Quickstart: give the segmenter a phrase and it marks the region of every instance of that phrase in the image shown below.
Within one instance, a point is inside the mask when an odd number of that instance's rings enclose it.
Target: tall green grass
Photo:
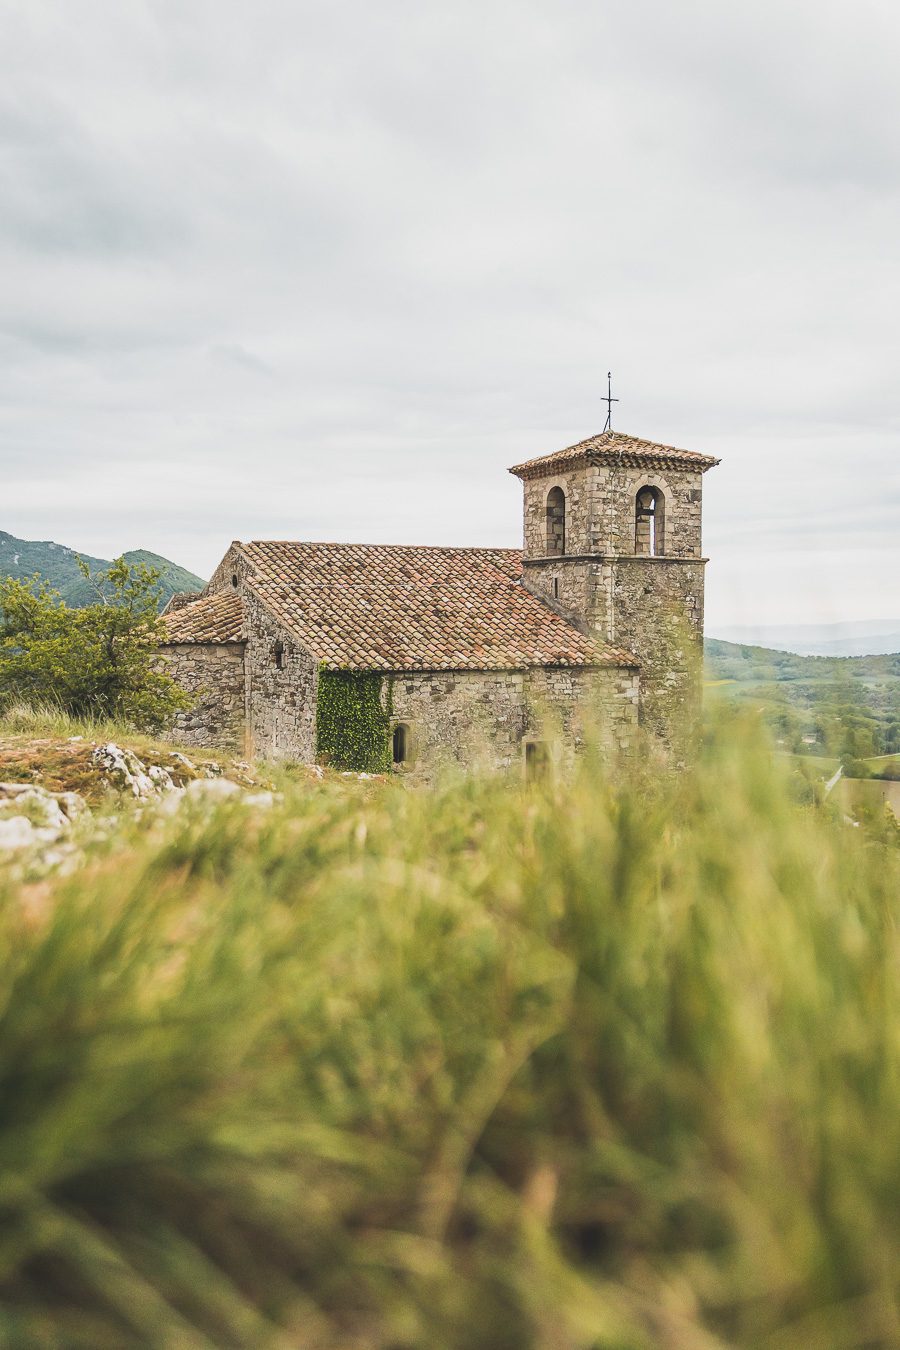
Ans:
[[[0,955],[0,1344],[11,1347],[136,1347],[415,1348],[598,1350],[895,1346],[899,1344],[900,1000],[897,929],[900,852],[893,827],[854,831],[819,805],[801,806],[766,748],[731,732],[713,737],[696,772],[670,780],[640,775],[614,786],[591,761],[577,784],[528,788],[472,780],[427,793],[338,783],[299,787],[269,814],[230,805],[157,823],[148,814],[126,827],[126,843],[47,893],[3,895]]]
[[[92,739],[112,739],[135,736],[135,728],[123,720],[76,717],[54,702],[30,702],[14,700],[0,706],[0,735],[25,735],[37,737],[68,737],[77,735]]]

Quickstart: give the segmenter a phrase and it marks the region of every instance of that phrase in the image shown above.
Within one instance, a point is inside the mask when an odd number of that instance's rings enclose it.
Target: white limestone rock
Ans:
[[[37,827],[62,832],[68,829],[73,821],[88,809],[85,801],[77,792],[52,792],[36,784],[0,783],[0,814],[8,806],[15,808],[16,815],[26,811],[28,817]]]
[[[31,821],[25,816],[10,816],[0,820],[0,851],[16,851],[33,846],[36,841],[36,830]]]
[[[70,822],[83,815],[88,809],[86,800],[73,790],[54,794],[62,810]]]
[[[220,801],[241,794],[242,790],[239,785],[225,778],[215,778],[211,779],[198,779],[187,784],[185,791],[186,796],[194,800],[211,801]]]
[[[139,799],[144,799],[153,795],[155,790],[153,782],[146,773],[143,765],[134,754],[111,742],[95,748],[91,757],[92,762],[103,774],[112,786]]]
[[[15,803],[17,811],[23,811],[37,828],[50,830],[57,834],[64,832],[70,825],[70,820],[55,797],[46,791],[33,786],[28,791],[17,796]]]
[[[177,788],[169,771],[159,766],[146,767],[134,753],[111,742],[96,748],[92,754],[92,762],[105,776],[111,785],[120,791],[132,796],[137,800],[143,801],[172,792]]]

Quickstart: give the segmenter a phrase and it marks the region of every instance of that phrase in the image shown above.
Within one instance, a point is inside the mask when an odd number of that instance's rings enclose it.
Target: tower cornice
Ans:
[[[607,553],[599,552],[541,555],[537,557],[523,558],[523,568],[557,565],[568,562],[593,562],[604,563],[621,562],[657,565],[662,564],[706,565],[710,559],[706,557],[675,555],[649,555],[621,553]]]

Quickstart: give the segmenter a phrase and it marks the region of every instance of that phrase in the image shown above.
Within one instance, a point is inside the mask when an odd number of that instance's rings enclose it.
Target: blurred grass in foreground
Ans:
[[[0,1345],[11,1347],[105,1347],[460,1348],[467,1350],[740,1346],[829,1348],[899,1346],[900,996],[897,929],[900,855],[894,826],[854,831],[821,806],[802,805],[765,746],[731,728],[713,735],[697,772],[666,783],[647,774],[615,787],[589,762],[575,786],[528,789],[475,780],[431,792],[333,783],[294,789],[272,813],[254,815],[237,805],[129,826],[128,844],[47,890],[3,895],[0,964]]]

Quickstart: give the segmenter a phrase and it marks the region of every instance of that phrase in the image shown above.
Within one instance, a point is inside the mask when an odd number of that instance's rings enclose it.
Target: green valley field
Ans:
[[[707,702],[732,701],[761,712],[780,746],[797,754],[854,762],[854,776],[900,773],[900,654],[856,657],[799,656],[794,654],[706,639]]]
[[[145,762],[170,766],[183,789],[140,803],[101,788],[89,768],[112,729],[20,722],[0,728],[5,773],[40,784],[43,757],[58,792],[75,771],[90,808],[71,828],[79,852],[56,861],[19,855],[0,866],[0,1345],[15,1350],[241,1350],[656,1350],[889,1348],[900,1344],[900,981],[900,841],[895,817],[874,811],[858,829],[781,766],[757,731],[715,716],[698,770],[670,779],[649,761],[611,778],[593,755],[575,785],[469,780],[413,792],[394,779],[180,760],[171,746],[134,741]],[[223,769],[250,790],[191,789],[191,780]]]

